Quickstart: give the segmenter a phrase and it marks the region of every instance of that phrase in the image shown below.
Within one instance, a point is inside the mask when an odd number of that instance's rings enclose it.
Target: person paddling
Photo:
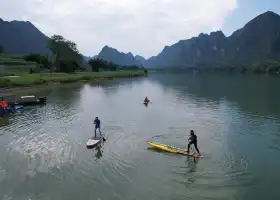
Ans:
[[[149,102],[149,101],[147,97],[145,97],[144,102]]]
[[[95,127],[95,138],[96,136],[96,130],[99,129],[99,133],[101,137],[100,123],[101,124],[100,120],[99,120],[97,116],[94,121]]]
[[[189,141],[187,153],[189,153],[190,146],[193,144],[195,148],[199,155],[200,155],[200,152],[197,146],[197,136],[195,135],[193,130],[190,130],[190,138],[188,139]]]

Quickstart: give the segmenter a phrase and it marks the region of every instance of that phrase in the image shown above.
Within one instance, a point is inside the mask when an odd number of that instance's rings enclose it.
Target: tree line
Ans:
[[[51,55],[47,55],[32,53],[23,56],[23,59],[27,61],[32,61],[38,63],[41,69],[45,70],[49,70],[51,72],[61,72],[72,73],[78,71],[85,71],[88,66],[90,70],[95,72],[102,71],[130,70],[141,70],[148,71],[142,66],[138,66],[134,65],[130,66],[126,66],[120,65],[98,58],[91,59],[86,62],[83,56],[79,51],[76,44],[72,41],[66,39],[60,35],[54,35],[46,41],[46,48],[50,49]],[[191,71],[204,71],[227,72],[231,73],[236,72],[246,73],[250,72],[257,73],[265,73],[280,74],[280,61],[274,60],[269,60],[267,61],[253,63],[239,64],[232,65],[227,63],[218,63],[210,65],[205,64],[201,63],[194,66],[183,66],[179,67],[173,66],[169,68],[176,71],[177,69]],[[0,55],[6,52],[0,44]],[[30,71],[33,73],[33,70]]]
[[[91,67],[94,72],[104,71],[108,71],[125,70],[144,70],[146,73],[147,71],[143,66],[131,65],[119,65],[112,62],[107,61],[99,58],[89,59],[88,63]]]
[[[4,50],[2,46],[0,44],[0,55],[4,53]]]
[[[47,70],[51,72],[61,72],[72,73],[78,71],[84,71],[88,68],[95,72],[102,71],[130,70],[146,70],[142,67],[136,66],[123,66],[97,58],[95,59],[90,59],[87,63],[82,55],[79,51],[76,44],[72,41],[66,39],[60,35],[54,35],[46,41],[46,46],[50,51],[52,55],[46,55],[35,53],[31,53],[23,56],[23,59],[27,61],[31,61],[35,62],[39,64],[39,68],[43,70]],[[4,50],[0,45],[0,54],[4,52]],[[33,73],[36,71],[41,71],[39,70],[35,70],[31,69],[29,73]]]
[[[240,73],[244,74],[248,73],[263,74],[280,74],[280,61],[274,60],[264,60],[266,61],[252,63],[242,64],[218,64],[210,66],[206,65],[196,66],[185,68],[190,71],[211,72],[221,72],[236,73]]]

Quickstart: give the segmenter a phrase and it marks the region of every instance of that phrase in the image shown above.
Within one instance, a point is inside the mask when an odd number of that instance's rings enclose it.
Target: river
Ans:
[[[249,200],[280,199],[278,188],[280,181],[280,96],[278,89],[280,81],[277,77],[261,76],[249,76],[218,74],[167,74],[155,73],[146,78],[116,80],[96,86],[87,84],[53,89],[46,92],[47,104],[43,106],[26,107],[23,113],[18,113],[0,121],[0,200],[77,200],[82,199],[105,200],[141,200],[145,199],[162,200],[208,199],[219,200]],[[198,137],[198,145],[204,157],[195,161],[183,156],[156,151],[149,148],[145,141],[150,140],[186,148],[189,129],[194,129]],[[96,115],[101,119],[102,128],[108,137],[106,142],[99,148],[91,150],[86,148],[87,139],[93,136],[93,121]],[[152,101],[146,108],[142,103],[145,95]]]

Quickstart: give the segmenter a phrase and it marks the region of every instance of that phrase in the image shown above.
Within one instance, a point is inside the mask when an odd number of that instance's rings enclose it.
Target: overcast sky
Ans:
[[[223,30],[225,26],[225,33],[230,34],[236,28],[241,28],[240,25],[244,25],[244,20],[240,20],[240,15],[244,16],[245,20],[260,11],[254,9],[255,12],[246,15],[246,9],[243,13],[238,13],[238,9],[242,6],[242,2],[247,2],[249,6],[252,0],[77,0],[0,0],[0,17],[7,21],[14,20],[21,20],[30,21],[46,35],[61,34],[66,38],[76,42],[81,53],[87,56],[92,56],[98,53],[104,45],[111,46],[123,52],[130,52],[147,57],[156,55],[163,49],[165,45],[170,45],[177,42],[182,39],[186,39],[197,35],[201,32],[207,33],[217,30]],[[274,3],[278,0],[266,0]],[[262,0],[253,0],[257,2]]]

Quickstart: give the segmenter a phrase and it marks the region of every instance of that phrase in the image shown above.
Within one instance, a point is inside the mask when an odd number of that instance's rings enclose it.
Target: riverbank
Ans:
[[[0,77],[0,93],[7,90],[14,89],[26,88],[48,85],[54,85],[66,83],[71,83],[83,81],[98,81],[114,79],[123,78],[129,78],[145,76],[145,72],[141,71],[118,71],[110,72],[87,72],[67,74],[68,73],[56,73],[34,74],[26,74],[17,76],[5,77]]]

